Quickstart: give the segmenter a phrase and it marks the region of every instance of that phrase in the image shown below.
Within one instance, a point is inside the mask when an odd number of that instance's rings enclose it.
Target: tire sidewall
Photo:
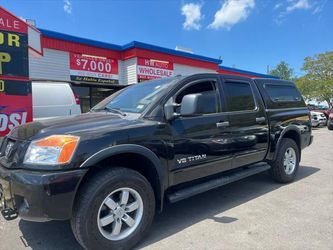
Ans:
[[[95,192],[95,196],[90,201],[86,209],[85,217],[87,218],[84,224],[84,235],[90,236],[89,241],[84,245],[87,245],[88,249],[131,249],[143,236],[152,222],[155,209],[155,202],[151,187],[148,182],[134,176],[128,176],[124,181],[124,177],[119,176],[109,180],[101,185]],[[105,238],[99,230],[97,220],[98,213],[101,205],[104,200],[108,196],[114,191],[120,188],[126,188],[124,187],[133,189],[138,192],[142,199],[143,203],[143,214],[140,223],[133,233],[124,239],[117,241],[112,241]]]
[[[276,180],[280,182],[286,183],[290,182],[294,180],[298,171],[300,158],[300,151],[297,145],[294,140],[287,138],[283,138],[285,139],[282,139],[278,153],[278,154],[275,160],[272,164],[271,173]],[[296,165],[292,173],[288,175],[285,171],[283,161],[284,163],[284,159],[285,153],[288,148],[293,148],[295,152],[296,156]]]

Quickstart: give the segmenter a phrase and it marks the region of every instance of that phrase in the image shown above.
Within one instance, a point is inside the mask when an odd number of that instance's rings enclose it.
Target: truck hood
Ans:
[[[33,122],[19,126],[12,131],[9,136],[14,139],[24,141],[22,140],[27,140],[36,139],[56,134],[66,134],[77,135],[79,136],[94,133],[94,131],[98,131],[100,134],[103,130],[110,131],[123,129],[129,126],[137,125],[144,122],[143,120],[130,118],[131,117],[122,117],[122,116],[105,112],[97,112],[95,113],[90,113],[74,116],[62,117],[46,119],[41,120]]]

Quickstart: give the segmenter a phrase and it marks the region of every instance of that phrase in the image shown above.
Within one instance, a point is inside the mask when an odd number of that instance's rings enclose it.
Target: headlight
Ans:
[[[41,164],[52,165],[69,163],[70,162],[79,141],[79,137],[67,135],[54,135],[38,140],[32,141],[27,151],[25,156],[24,163],[33,164]]]

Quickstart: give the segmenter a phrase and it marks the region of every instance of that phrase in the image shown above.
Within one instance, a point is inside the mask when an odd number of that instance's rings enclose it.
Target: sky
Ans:
[[[222,65],[262,73],[267,73],[267,67],[273,68],[282,60],[286,61],[294,70],[297,77],[305,73],[301,69],[305,57],[333,50],[333,0],[166,0],[43,0],[0,0],[0,5],[22,18],[35,20],[37,27],[82,37],[115,44],[122,45],[134,40],[174,49],[177,46],[189,48],[196,54],[216,58],[222,58]]]

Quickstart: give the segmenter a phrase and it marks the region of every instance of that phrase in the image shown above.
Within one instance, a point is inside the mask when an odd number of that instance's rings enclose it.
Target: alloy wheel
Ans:
[[[109,240],[115,241],[125,239],[134,232],[139,225],[142,219],[143,213],[143,202],[141,197],[139,193],[133,189],[125,187],[124,188],[120,188],[114,191],[105,198],[100,207],[97,217],[97,222],[99,230],[103,236]]]

